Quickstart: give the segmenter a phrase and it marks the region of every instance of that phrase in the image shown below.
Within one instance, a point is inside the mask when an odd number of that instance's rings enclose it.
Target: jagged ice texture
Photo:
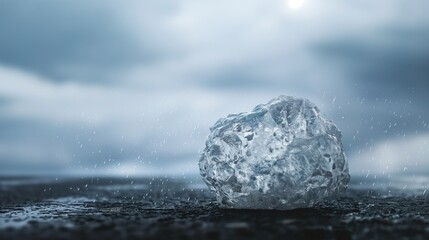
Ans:
[[[315,105],[306,99],[280,96],[267,103],[256,106],[252,112],[248,113],[233,114],[219,120],[210,128],[211,132],[206,142],[206,146],[199,162],[200,172],[210,189],[214,191],[221,206],[229,208],[277,209],[290,209],[304,207],[310,207],[315,203],[327,197],[332,197],[345,190],[350,178],[347,161],[343,149],[341,141],[341,134],[332,121],[324,119]]]

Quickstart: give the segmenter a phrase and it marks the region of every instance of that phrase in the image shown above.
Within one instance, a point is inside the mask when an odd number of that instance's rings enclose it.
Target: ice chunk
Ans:
[[[233,114],[218,120],[212,128],[199,164],[201,175],[211,190],[214,190],[221,206],[229,208],[278,209],[290,209],[304,207],[310,207],[316,202],[324,198],[333,196],[345,190],[349,181],[348,165],[346,160],[341,141],[341,133],[331,121],[323,118],[315,105],[306,99],[281,96],[267,103],[256,106],[252,112],[248,113]]]

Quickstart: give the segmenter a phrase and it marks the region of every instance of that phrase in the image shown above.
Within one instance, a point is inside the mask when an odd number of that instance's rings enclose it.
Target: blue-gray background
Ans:
[[[367,0],[355,1],[333,0],[248,0],[108,1],[0,0],[0,174],[43,174],[190,175],[198,173],[198,159],[211,125],[219,118],[231,113],[246,111],[281,94],[305,97],[316,103],[324,114],[335,121],[343,133],[352,175],[424,175],[429,172],[429,93],[429,2],[425,0]]]

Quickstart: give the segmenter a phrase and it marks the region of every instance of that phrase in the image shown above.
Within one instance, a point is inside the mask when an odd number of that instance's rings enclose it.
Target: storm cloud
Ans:
[[[401,158],[387,159],[385,152],[406,142],[410,152],[427,139],[429,114],[426,109],[429,70],[429,18],[423,9],[429,5],[424,1],[385,0],[376,2],[367,0],[356,2],[307,0],[300,10],[289,9],[286,1],[261,2],[254,0],[233,2],[224,0],[203,2],[183,0],[172,3],[168,1],[128,1],[119,3],[115,1],[65,2],[40,0],[29,3],[25,1],[0,1],[0,164],[2,173],[65,173],[92,174],[109,173],[118,174],[165,174],[198,173],[197,161],[210,127],[217,119],[231,113],[242,112],[281,94],[305,97],[316,103],[327,116],[335,121],[343,133],[346,151],[350,157],[352,174],[365,174],[369,169],[380,173],[382,168],[368,159],[377,158],[377,164],[400,162]],[[411,157],[408,164],[423,163],[428,151],[422,151],[414,163]]]

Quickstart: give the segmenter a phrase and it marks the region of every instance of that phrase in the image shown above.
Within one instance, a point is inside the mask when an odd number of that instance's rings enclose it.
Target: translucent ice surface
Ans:
[[[327,197],[331,197],[345,190],[349,181],[348,165],[346,160],[341,141],[341,133],[331,121],[323,118],[318,109],[313,103],[305,99],[281,96],[267,103],[256,106],[252,112],[247,113],[233,114],[218,120],[212,128],[199,164],[201,175],[211,190],[215,191],[218,200],[221,206],[229,208],[278,209],[290,209],[304,207],[311,207],[314,203]]]

